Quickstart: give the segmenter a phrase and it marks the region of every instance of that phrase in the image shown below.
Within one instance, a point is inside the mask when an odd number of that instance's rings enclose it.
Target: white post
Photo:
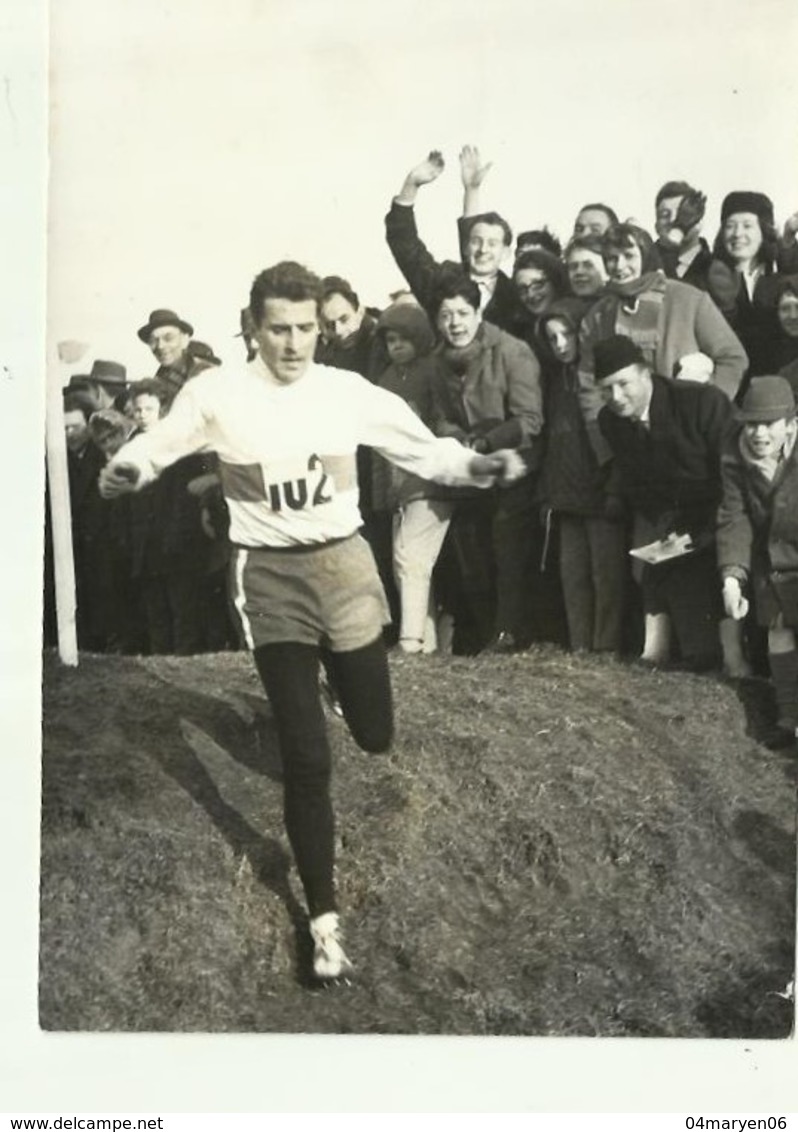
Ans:
[[[78,656],[76,625],[76,603],[71,514],[63,408],[63,394],[59,366],[49,365],[47,381],[46,424],[46,452],[47,472],[50,500],[50,518],[52,535],[59,657],[66,666],[78,666]]]

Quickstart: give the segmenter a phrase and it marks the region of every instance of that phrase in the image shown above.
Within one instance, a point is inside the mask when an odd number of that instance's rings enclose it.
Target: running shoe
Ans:
[[[314,943],[313,972],[316,979],[323,982],[349,979],[353,971],[353,966],[343,948],[341,931],[338,913],[328,912],[316,917],[310,921],[310,932]]]

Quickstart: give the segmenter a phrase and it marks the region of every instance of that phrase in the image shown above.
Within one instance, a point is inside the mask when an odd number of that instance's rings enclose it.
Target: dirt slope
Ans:
[[[269,711],[247,655],[139,659],[83,656],[78,670],[62,669],[51,655],[45,662],[40,989],[40,1025],[53,1030],[237,1031],[779,1037],[791,1030],[792,1005],[782,996],[793,972],[795,868],[795,757],[768,751],[753,738],[770,708],[764,688],[739,692],[715,679],[653,672],[598,658],[576,659],[551,647],[514,657],[481,659],[396,658],[392,661],[397,707],[397,742],[387,757],[359,753],[340,721],[329,722],[334,748],[341,904],[359,979],[354,987],[312,992],[306,985],[308,955],[303,908],[282,829],[279,760]]]

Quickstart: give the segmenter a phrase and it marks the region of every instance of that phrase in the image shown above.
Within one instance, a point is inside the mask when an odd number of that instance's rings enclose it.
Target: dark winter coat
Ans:
[[[385,220],[387,242],[396,262],[410,289],[434,323],[437,315],[434,305],[435,294],[445,267],[435,260],[419,237],[413,207],[393,202]],[[518,338],[525,339],[529,337],[529,317],[507,275],[499,271],[496,280],[495,289],[483,312],[485,321]]]
[[[566,322],[576,334],[586,304],[576,298],[557,301],[540,320],[541,347],[545,426],[539,495],[549,509],[569,514],[587,517],[605,517],[608,509],[608,474],[599,465],[589,440],[580,405],[579,382],[576,362],[564,364],[553,358],[544,337],[546,324],[552,317]]]
[[[495,326],[482,322],[468,351],[467,360],[459,365],[456,353],[442,346],[435,354],[440,362],[432,386],[432,429],[438,436],[453,436],[466,444],[478,438],[483,442],[480,446],[484,452],[506,447],[540,451],[538,442],[543,426],[542,397],[539,364],[530,347]]]
[[[664,271],[667,277],[693,286],[705,292],[709,289],[708,276],[709,267],[712,261],[712,253],[705,239],[700,238],[699,243],[700,250],[691,261],[684,275],[679,276],[676,270],[679,257],[679,248],[664,247],[658,240],[656,245]]]
[[[191,480],[212,470],[212,457],[196,454],[184,458],[166,468],[156,481],[120,500],[124,507],[115,508],[113,530],[116,554],[127,560],[130,578],[150,577],[184,571],[204,575],[210,566],[214,544],[202,527],[199,501],[188,492],[188,485]]]
[[[778,331],[774,310],[778,294],[784,285],[785,277],[798,272],[798,245],[788,248],[780,248],[775,265],[769,263],[754,285],[753,296],[749,297],[748,290],[739,273],[723,259],[714,257],[708,271],[708,291],[742,343],[749,358],[746,378],[776,372],[778,368],[773,351],[774,336]],[[739,390],[737,401],[741,401],[747,388],[746,380]]]
[[[90,440],[80,457],[67,449],[67,455],[77,609],[77,630],[79,647],[94,651],[102,651],[106,648],[112,616],[111,577],[111,558],[108,540],[108,502],[99,495],[98,477],[106,461],[102,452]]]
[[[332,341],[328,342],[319,336],[314,359],[316,363],[358,373],[374,383],[388,363],[383,340],[377,333],[377,320],[366,312],[351,344],[345,345]]]
[[[798,446],[794,447],[771,481],[755,466],[745,461],[739,450],[739,433],[735,433],[723,455],[722,465],[723,483],[723,499],[718,515],[718,558],[721,569],[728,573],[737,567],[746,575],[753,572],[798,571]]]
[[[599,413],[598,424],[613,454],[620,491],[633,510],[647,519],[660,538],[672,532],[690,533],[696,546],[712,543],[717,509],[721,498],[721,455],[732,427],[733,409],[727,397],[714,385],[665,378],[655,374],[649,412],[649,425],[617,416],[606,405]]]
[[[718,515],[717,543],[718,563],[723,575],[737,576],[742,582],[752,577],[758,612],[774,612],[771,586],[778,593],[787,624],[798,625],[798,446],[794,446],[771,481],[755,466],[746,461],[740,453],[738,431],[730,441],[722,459],[723,496]],[[768,615],[761,619],[767,624]]]

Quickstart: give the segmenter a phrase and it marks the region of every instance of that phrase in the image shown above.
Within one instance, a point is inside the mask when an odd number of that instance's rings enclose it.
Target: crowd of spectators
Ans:
[[[444,173],[444,158],[434,151],[407,173],[384,221],[388,247],[407,285],[381,310],[366,307],[349,280],[334,274],[324,279],[316,362],[355,373],[403,398],[434,434],[456,438],[480,454],[511,448],[523,458],[525,475],[491,491],[440,486],[399,470],[373,450],[358,451],[358,477],[363,530],[377,562],[393,616],[385,638],[404,652],[513,652],[545,640],[573,649],[624,653],[652,664],[772,676],[785,733],[798,727],[798,602],[798,506],[781,481],[791,482],[798,370],[798,212],[777,229],[772,201],[761,191],[731,191],[720,203],[720,225],[711,246],[702,234],[707,202],[702,191],[682,180],[665,183],[652,203],[652,231],[597,201],[583,205],[563,243],[545,225],[514,236],[504,216],[485,210],[484,183],[490,166],[468,145],[459,154],[464,209],[452,233],[459,257],[438,263],[419,236],[415,206],[418,193]],[[104,462],[135,433],[155,427],[185,383],[220,360],[175,310],[159,309],[137,331],[157,362],[151,377],[131,383],[118,363],[97,360],[89,374],[72,376],[64,394],[80,648],[96,651],[182,654],[240,647],[236,618],[226,599],[227,515],[212,451],[180,459],[155,483],[132,496],[102,500],[96,482]],[[247,308],[241,311],[242,366],[258,353],[257,328]],[[45,578],[45,640],[53,642],[52,563],[48,549]]]

